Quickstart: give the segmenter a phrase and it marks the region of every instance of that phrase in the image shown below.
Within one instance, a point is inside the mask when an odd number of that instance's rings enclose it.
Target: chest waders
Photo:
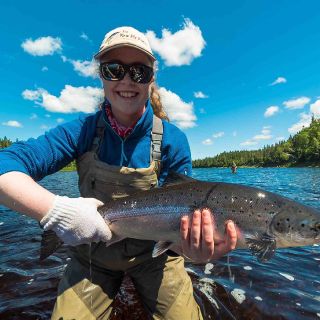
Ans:
[[[172,257],[165,254],[153,259],[152,252],[155,242],[128,238],[107,247],[102,242],[72,247],[70,251],[71,259],[59,284],[58,295],[52,316],[52,320],[71,319],[82,320],[101,319],[108,319],[112,311],[112,303],[121,285],[124,275],[129,275],[141,299],[142,303],[152,319],[185,320],[197,320],[202,319],[201,312],[194,298],[191,280],[184,268],[184,261],[182,257]],[[161,168],[161,146],[163,131],[163,125],[161,120],[154,115],[150,153],[150,166],[146,168],[132,168],[110,165],[98,159],[99,149],[103,142],[104,132],[106,124],[101,114],[97,124],[96,133],[91,149],[80,157],[77,161],[77,168],[79,176],[79,188],[82,197],[94,197],[104,202],[114,198],[123,197],[139,190],[148,190],[158,185],[158,178]]]

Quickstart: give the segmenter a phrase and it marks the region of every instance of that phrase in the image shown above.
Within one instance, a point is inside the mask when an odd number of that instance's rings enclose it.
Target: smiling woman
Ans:
[[[227,224],[225,238],[215,245],[214,228],[209,210],[195,210],[191,218],[181,217],[181,244],[156,258],[152,257],[154,241],[127,238],[106,247],[105,242],[114,241],[109,227],[97,210],[104,202],[162,185],[170,171],[191,175],[191,158],[189,144],[183,132],[167,121],[155,83],[154,68],[155,58],[145,35],[130,27],[120,27],[107,33],[95,58],[99,64],[100,76],[104,91],[104,101],[97,113],[58,126],[39,138],[17,143],[0,152],[0,204],[26,214],[38,220],[45,231],[52,231],[66,244],[70,246],[70,260],[59,286],[57,299],[51,319],[109,319],[113,306],[113,301],[126,274],[131,278],[146,310],[153,319],[202,319],[200,309],[194,298],[191,280],[184,267],[184,256],[201,263],[218,258],[235,247],[237,236],[233,223]],[[55,195],[35,182],[61,169],[75,159],[79,178],[80,198]]]

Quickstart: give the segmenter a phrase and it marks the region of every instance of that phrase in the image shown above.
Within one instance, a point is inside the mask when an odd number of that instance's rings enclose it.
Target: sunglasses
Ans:
[[[153,68],[145,65],[137,63],[130,65],[125,64],[116,62],[105,62],[100,65],[100,72],[103,78],[108,81],[119,81],[124,78],[126,73],[129,73],[130,78],[137,83],[145,84],[150,82],[154,74]]]

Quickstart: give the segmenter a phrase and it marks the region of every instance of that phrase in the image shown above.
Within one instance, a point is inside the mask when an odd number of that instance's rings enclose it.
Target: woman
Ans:
[[[164,254],[154,259],[150,256],[155,242],[132,239],[127,239],[107,247],[104,243],[111,239],[111,232],[97,211],[98,207],[107,200],[129,194],[140,189],[149,189],[163,183],[169,171],[191,175],[191,160],[189,147],[185,134],[167,121],[154,82],[154,65],[155,59],[145,35],[130,27],[120,27],[107,33],[95,58],[99,63],[100,76],[103,83],[105,99],[99,112],[57,127],[39,138],[16,144],[0,152],[0,202],[13,210],[24,213],[38,220],[45,230],[53,230],[70,248],[71,259],[61,280],[52,319],[108,319],[112,309],[112,302],[126,273],[131,278],[147,311],[155,319],[203,319],[194,298],[191,281],[184,268],[184,260],[181,256]],[[225,241],[215,245],[213,240],[214,234],[209,210],[196,210],[190,222],[187,217],[181,218],[181,246],[176,251],[194,261],[202,263],[218,258],[235,247],[237,236],[233,222],[227,224]],[[59,170],[73,159],[77,160],[81,198],[60,197],[41,187],[35,181]]]

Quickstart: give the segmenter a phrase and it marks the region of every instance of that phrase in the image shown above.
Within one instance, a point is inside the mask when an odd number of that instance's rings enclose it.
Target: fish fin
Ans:
[[[248,246],[248,247],[257,258],[259,262],[266,262],[272,258],[274,256],[276,248],[276,242],[275,238],[266,233],[256,237],[246,237],[245,239]]]
[[[166,252],[173,244],[172,242],[166,241],[158,241],[155,245],[152,253],[152,257],[155,258]]]
[[[40,253],[40,261],[41,261],[45,259],[55,252],[58,248],[62,246],[63,242],[56,234],[54,231],[50,230],[46,231],[44,231],[42,235]]]
[[[196,181],[196,180],[190,177],[183,174],[180,174],[176,172],[172,171],[170,171],[164,182],[163,187],[166,187],[172,185],[176,185],[180,184],[185,183]]]

